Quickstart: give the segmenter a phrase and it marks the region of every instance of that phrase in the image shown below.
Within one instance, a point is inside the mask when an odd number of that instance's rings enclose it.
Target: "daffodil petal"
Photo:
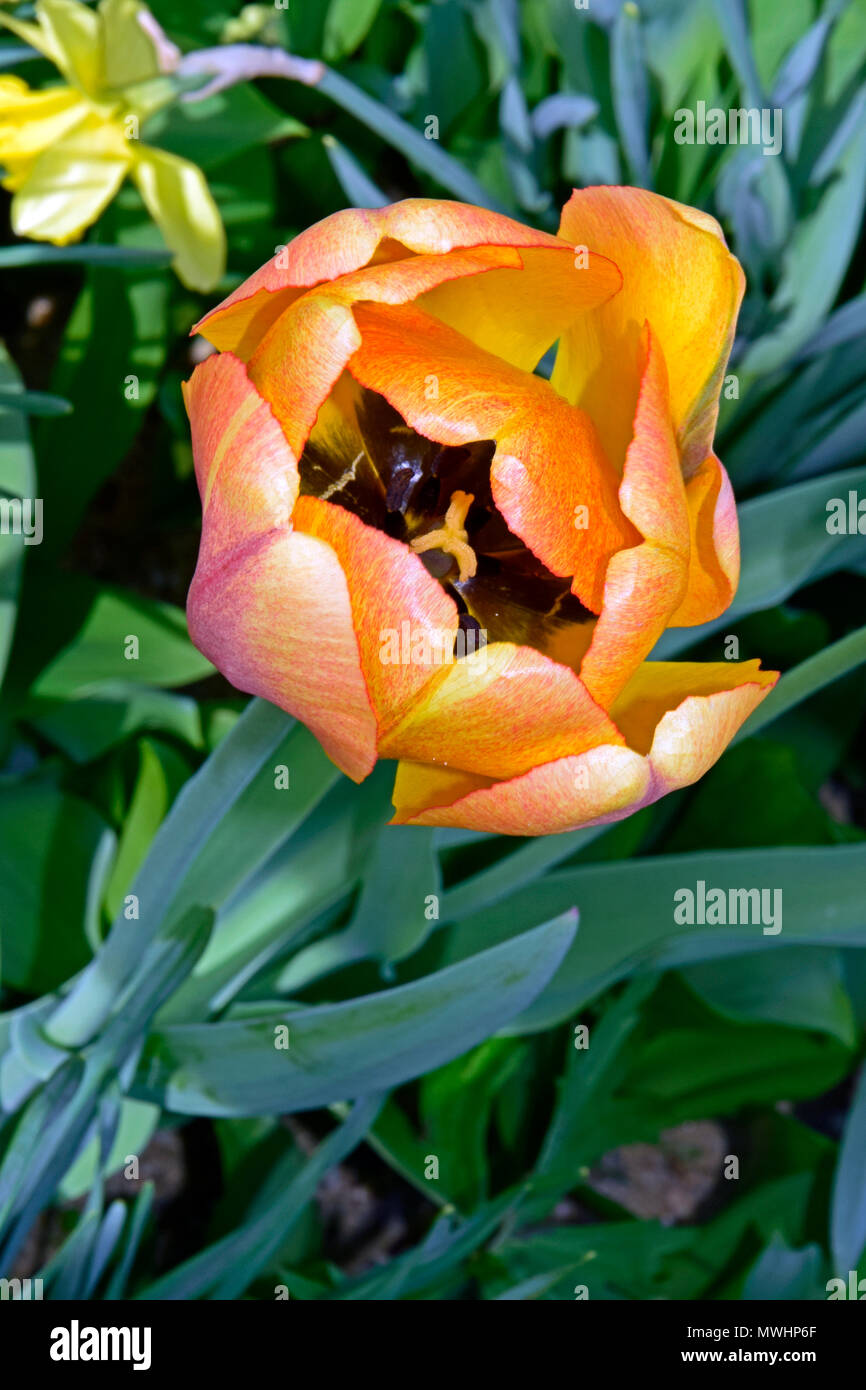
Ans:
[[[39,155],[15,193],[12,203],[12,223],[16,234],[63,245],[81,236],[113,198],[127,173],[130,161],[128,148],[119,129],[90,116],[62,139]]]
[[[226,257],[226,237],[221,218],[202,171],[195,165],[170,153],[148,146],[137,149],[132,175],[150,214],[159,227],[167,244],[174,254],[173,266],[181,281],[189,287],[204,292],[212,290],[224,273]]]
[[[33,91],[16,76],[0,77],[0,164],[4,169],[3,185],[12,192],[21,187],[39,155],[75,129],[89,117],[91,108],[75,89],[66,87],[50,88],[43,91]]]
[[[6,28],[62,70],[62,53],[54,41],[52,35],[39,24],[18,19],[13,16],[0,12],[0,25]]]
[[[36,11],[41,30],[45,37],[48,54],[68,79],[89,95],[98,95],[103,83],[103,50],[99,15],[77,0],[37,0]]]
[[[156,77],[161,70],[155,46],[139,21],[139,16],[148,12],[140,0],[101,0],[99,7],[103,53],[103,76],[106,87],[116,90]]]

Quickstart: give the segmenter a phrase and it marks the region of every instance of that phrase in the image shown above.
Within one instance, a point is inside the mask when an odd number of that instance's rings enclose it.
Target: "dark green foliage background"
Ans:
[[[8,654],[0,721],[0,1273],[41,1273],[49,1297],[273,1298],[278,1285],[298,1299],[570,1299],[582,1283],[594,1299],[826,1298],[826,1280],[866,1264],[866,1082],[859,1078],[866,1024],[866,627],[866,535],[829,536],[827,501],[866,489],[866,305],[862,214],[866,181],[866,9],[860,0],[592,0],[586,12],[563,0],[292,0],[286,9],[202,0],[155,0],[153,11],[184,49],[242,40],[271,42],[330,64],[319,91],[271,79],[165,113],[144,136],[204,166],[229,231],[229,273],[211,302],[180,287],[134,192],[127,188],[82,245],[58,252],[5,236],[0,397],[0,485],[4,494],[44,498],[45,542],[37,548],[0,536],[0,658]],[[705,630],[668,633],[657,656],[722,660],[727,636],[784,674],[778,688],[703,782],[618,825],[537,841],[385,827],[393,768],[380,768],[361,789],[340,778],[303,728],[231,690],[188,642],[182,608],[195,560],[199,509],[179,384],[193,369],[188,326],[300,229],[337,209],[421,194],[483,202],[550,229],[572,185],[633,181],[715,213],[749,278],[733,363],[740,395],[724,402],[718,444],[741,504],[743,582],[731,612]],[[651,1143],[683,1121],[717,1119],[740,1168],[685,1225],[637,1218],[595,1189],[592,1165],[622,1144]],[[696,883],[783,890],[784,931],[675,926],[673,892]],[[697,103],[783,109],[783,154],[674,142],[674,111]],[[354,1259],[315,1194],[326,1174],[367,1187],[366,1243],[379,1244],[383,1264]],[[112,1178],[159,1133],[181,1138],[188,1161],[172,1206],[161,1186]],[[17,72],[21,46],[0,43],[0,62]],[[274,766],[290,768],[290,791],[274,791]],[[21,69],[36,84],[50,73],[39,61]],[[422,138],[429,115],[439,117],[439,142]],[[579,1023],[591,1028],[588,1051],[573,1045]],[[123,917],[134,883],[142,916]],[[123,658],[128,634],[139,639],[138,661]],[[396,1210],[400,1235],[381,1235]]]

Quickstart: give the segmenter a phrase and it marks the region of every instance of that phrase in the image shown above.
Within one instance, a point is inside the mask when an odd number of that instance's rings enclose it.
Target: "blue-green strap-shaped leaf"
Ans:
[[[863,1177],[866,1166],[866,1066],[861,1072],[846,1123],[833,1185],[830,1234],[835,1276],[847,1279],[849,1270],[858,1269],[866,1252],[866,1182]]]
[[[866,661],[866,625],[847,635],[823,650],[816,653],[782,676],[778,684],[741,728],[732,743],[750,737],[779,717],[834,681],[854,670]]]
[[[337,1004],[301,1008],[212,1024],[178,1026],[158,1030],[150,1040],[135,1092],[143,1098],[158,1098],[167,1108],[188,1114],[249,1115],[303,1110],[389,1088],[456,1057],[490,1035],[531,1002],[554,974],[576,933],[576,914],[568,912],[531,931],[415,982]]]
[[[18,374],[4,347],[0,344],[0,403],[8,406],[19,403],[19,410],[0,410],[0,496],[8,507],[22,506],[21,516],[24,521],[23,499],[28,499],[31,507],[31,524],[35,517],[35,467],[24,407],[20,404],[26,398]],[[0,536],[0,685],[3,678],[11,646],[17,613],[20,579],[27,539],[23,529],[17,534],[9,527]]]

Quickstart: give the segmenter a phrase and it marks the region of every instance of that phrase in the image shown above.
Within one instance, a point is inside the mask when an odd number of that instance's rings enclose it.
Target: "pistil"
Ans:
[[[465,528],[466,517],[474,500],[474,494],[456,491],[452,495],[442,526],[409,542],[416,553],[437,549],[453,557],[459,566],[459,583],[474,577],[477,569],[477,558],[473,549],[468,542],[468,534]]]

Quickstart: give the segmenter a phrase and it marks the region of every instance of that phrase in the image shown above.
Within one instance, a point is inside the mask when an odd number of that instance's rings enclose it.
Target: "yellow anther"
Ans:
[[[459,583],[475,576],[477,568],[477,557],[468,542],[468,535],[465,528],[466,518],[475,496],[458,490],[452,494],[451,500],[441,527],[411,541],[411,548],[417,553],[433,549],[438,549],[450,555],[457,561],[459,568]]]

